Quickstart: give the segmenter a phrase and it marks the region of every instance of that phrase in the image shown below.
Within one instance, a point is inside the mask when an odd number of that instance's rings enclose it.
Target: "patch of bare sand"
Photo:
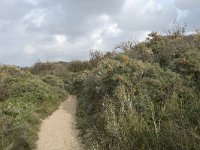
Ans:
[[[78,139],[78,132],[75,128],[75,122],[76,102],[76,97],[71,95],[67,100],[63,102],[57,110],[50,116],[44,120],[41,126],[39,134],[39,139],[37,142],[37,150],[80,150],[82,149],[80,145],[80,143]]]

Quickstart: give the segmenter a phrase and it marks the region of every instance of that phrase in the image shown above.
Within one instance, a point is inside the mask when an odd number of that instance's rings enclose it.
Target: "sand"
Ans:
[[[75,128],[75,122],[76,102],[76,97],[71,95],[70,95],[68,99],[61,104],[58,109],[54,113],[44,120],[41,126],[39,134],[39,139],[37,142],[37,150],[80,150],[82,149],[78,138],[78,132]]]

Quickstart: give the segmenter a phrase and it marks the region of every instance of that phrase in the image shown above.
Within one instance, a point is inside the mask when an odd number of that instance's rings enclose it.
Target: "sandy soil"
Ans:
[[[69,98],[61,104],[59,108],[50,116],[44,120],[41,126],[39,134],[39,139],[37,142],[37,150],[81,150],[80,141],[79,143],[78,136],[78,132],[75,128],[75,117],[74,117],[76,109],[76,97],[74,96],[69,96]]]

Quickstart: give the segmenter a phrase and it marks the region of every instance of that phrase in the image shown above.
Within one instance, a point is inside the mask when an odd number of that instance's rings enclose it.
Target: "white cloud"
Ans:
[[[108,25],[105,29],[108,34],[111,34],[109,33],[116,35],[118,35],[121,31],[119,28],[117,23],[113,23],[113,24]]]
[[[37,5],[37,3],[38,5],[37,0],[23,0],[26,2],[30,3],[34,5]]]
[[[62,45],[66,43],[66,36],[64,35],[56,35],[54,36],[58,44]]]
[[[25,54],[30,55],[34,54],[35,52],[36,54],[36,50],[32,47],[30,46],[25,46],[24,49]]]
[[[28,13],[24,16],[24,20],[29,22],[32,23],[38,27],[39,27],[44,23],[45,17],[45,10],[41,9],[35,9],[37,10],[33,10],[29,13]]]
[[[110,17],[108,15],[104,14],[99,17],[104,21],[109,21],[110,19]]]

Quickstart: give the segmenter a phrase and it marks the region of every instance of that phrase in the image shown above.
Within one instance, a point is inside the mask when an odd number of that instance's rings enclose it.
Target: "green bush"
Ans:
[[[69,63],[63,63],[65,62],[61,63],[62,62],[58,63],[60,62],[56,63],[50,62],[43,63],[39,62],[35,64],[30,68],[29,69],[32,74],[37,75],[43,76],[44,75],[54,75],[58,77],[63,78],[63,75],[64,77],[67,71],[68,73],[68,66],[67,64]]]
[[[64,82],[59,78],[53,75],[45,75],[42,79],[44,82],[54,87],[56,87],[64,90],[65,89],[64,84]]]
[[[70,72],[79,72],[87,70],[90,70],[91,69],[91,65],[89,61],[73,61],[68,63],[68,68]]]
[[[26,73],[20,69],[15,67],[5,66],[1,66],[0,69],[0,116],[0,149],[26,150],[31,149],[35,147],[35,142],[37,139],[37,133],[39,128],[40,120],[47,116],[55,110],[63,99],[67,96],[64,88],[64,83],[59,79],[53,76],[45,76],[42,80],[40,77],[29,74],[31,73]]]
[[[79,84],[84,88],[79,93],[79,101],[77,114],[79,127],[87,149],[168,149],[184,149],[200,149],[200,124],[199,120],[200,116],[200,105],[198,88],[196,85],[196,81],[190,80],[176,68],[175,72],[169,69],[172,66],[179,67],[179,61],[174,58],[164,68],[162,63],[150,63],[138,57],[128,56],[125,52],[125,55],[119,54],[112,59],[105,59],[101,61],[96,69],[86,75],[82,80],[83,83]],[[198,65],[200,57],[189,51],[177,58],[187,57],[187,60],[194,66],[187,67],[187,73],[198,71]]]

